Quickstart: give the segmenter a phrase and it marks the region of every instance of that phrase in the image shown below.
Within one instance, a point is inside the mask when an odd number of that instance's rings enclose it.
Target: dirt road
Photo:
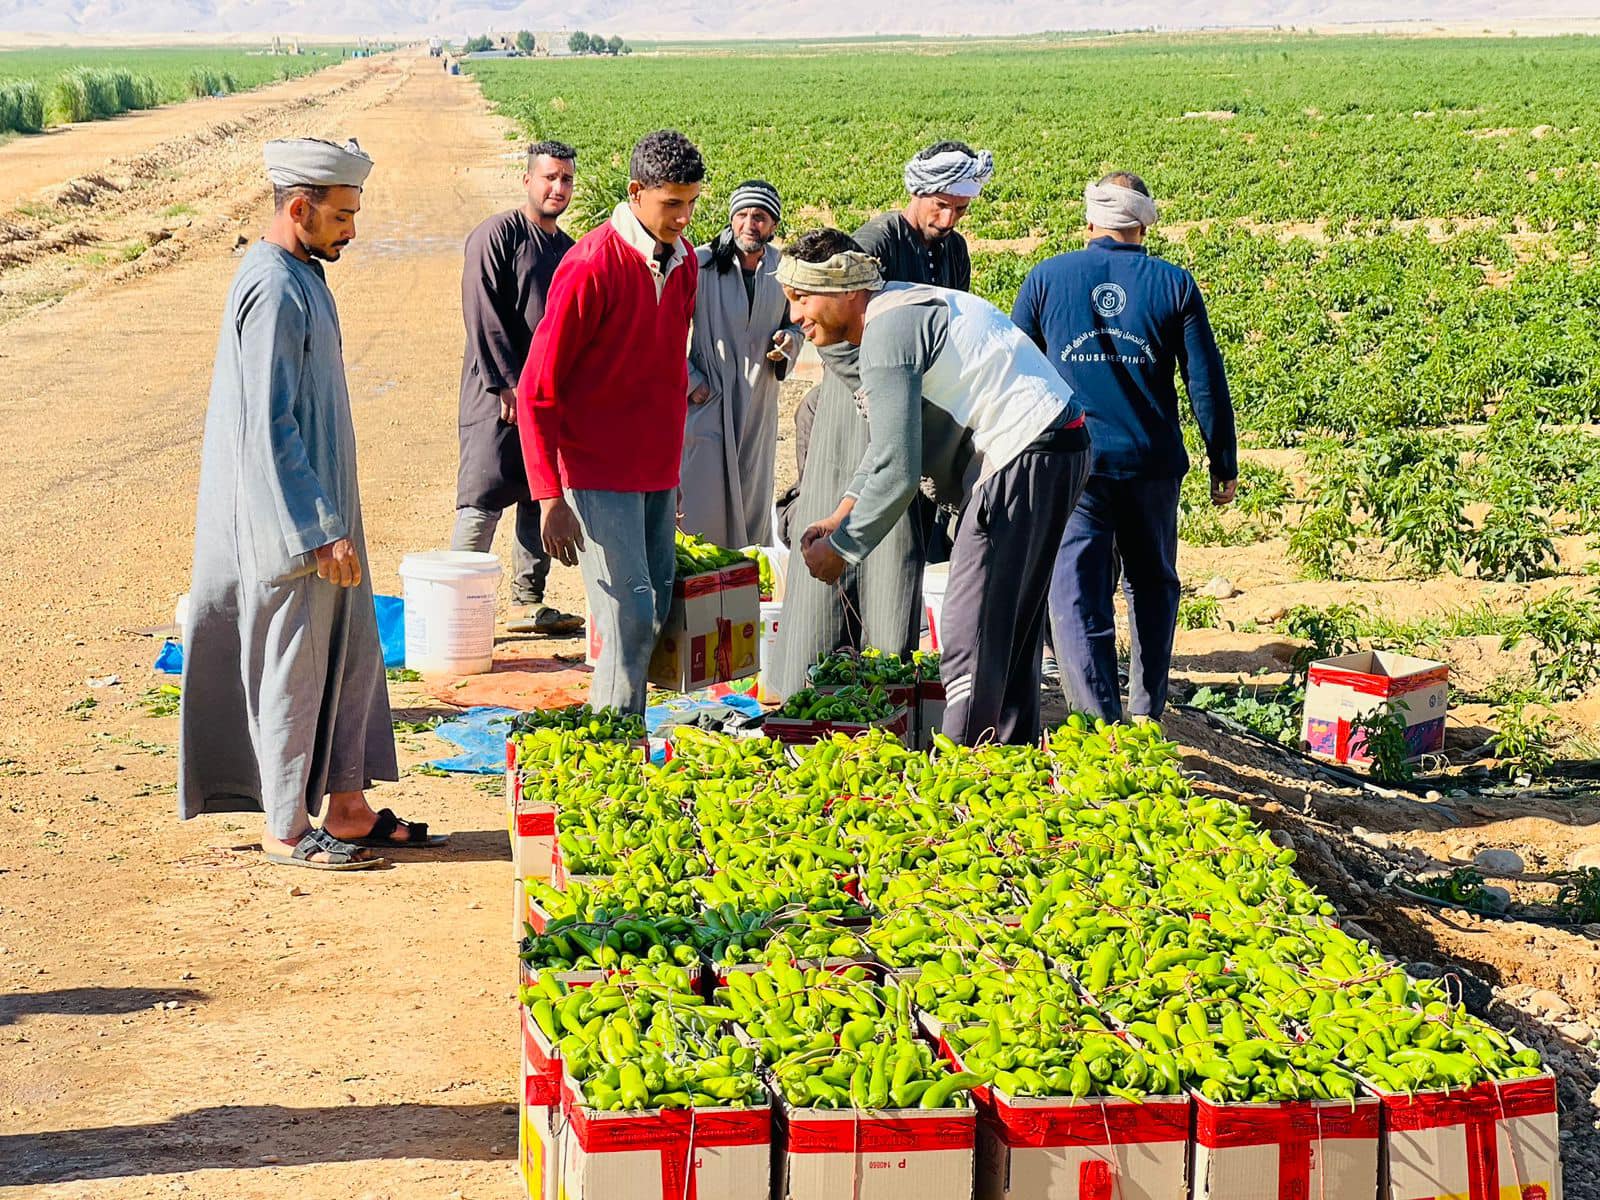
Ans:
[[[84,1197],[385,1197],[508,1196],[514,1179],[516,1044],[512,1035],[509,871],[498,795],[464,781],[413,776],[383,790],[382,802],[456,834],[451,851],[383,873],[340,877],[260,866],[255,821],[213,819],[181,825],[172,818],[176,720],[147,716],[140,704],[157,644],[130,631],[167,622],[187,582],[199,444],[218,316],[234,264],[236,224],[259,228],[267,214],[258,145],[284,131],[358,136],[376,159],[355,244],[329,276],[341,306],[375,582],[392,593],[400,554],[444,544],[453,503],[455,397],[460,355],[459,242],[475,222],[516,195],[503,132],[468,81],[413,58],[362,70],[323,94],[308,80],[304,105],[248,111],[203,171],[141,186],[139,204],[189,204],[205,219],[162,269],[93,283],[0,329],[0,509],[9,515],[0,579],[0,1045],[0,1194]],[[557,569],[561,598],[575,603],[574,581]],[[87,680],[114,675],[121,684],[91,689]],[[155,115],[181,127],[182,109]],[[397,708],[421,693],[397,688]],[[213,110],[188,115],[204,128]]]

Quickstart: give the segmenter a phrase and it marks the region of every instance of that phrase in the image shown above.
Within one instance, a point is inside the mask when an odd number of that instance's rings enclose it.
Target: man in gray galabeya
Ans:
[[[355,869],[381,865],[364,847],[437,845],[424,825],[370,809],[364,794],[374,781],[399,777],[362,526],[352,422],[338,317],[321,263],[337,261],[355,234],[355,218],[372,161],[356,144],[290,138],[268,143],[264,157],[274,192],[274,213],[267,235],[248,250],[235,276],[220,331],[202,454],[180,720],[179,815],[185,819],[209,812],[264,811],[263,846],[271,862],[322,869]],[[328,797],[320,829],[309,820]]]

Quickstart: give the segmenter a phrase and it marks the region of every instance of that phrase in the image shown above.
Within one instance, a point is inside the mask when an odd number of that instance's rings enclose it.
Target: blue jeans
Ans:
[[[582,528],[584,544],[579,561],[591,614],[592,632],[600,639],[600,651],[592,676],[589,701],[594,707],[611,706],[642,715],[646,702],[648,668],[659,633],[670,609],[675,569],[676,491],[626,492],[574,489],[567,494]]]
[[[1054,572],[1050,598],[1052,631],[1066,699],[1073,709],[1114,722],[1123,719],[1113,599],[1120,572],[1129,605],[1131,638],[1129,707],[1133,715],[1157,718],[1164,712],[1180,591],[1176,562],[1180,479],[1119,479],[1091,476],[1065,528]]]

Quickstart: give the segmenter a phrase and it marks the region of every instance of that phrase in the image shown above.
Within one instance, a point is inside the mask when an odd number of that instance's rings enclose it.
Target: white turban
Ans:
[[[990,151],[984,150],[971,154],[958,150],[947,150],[926,159],[913,158],[905,167],[903,179],[906,189],[912,195],[946,194],[968,198],[977,196],[993,174],[993,159]]]
[[[1152,198],[1134,189],[1112,183],[1091,183],[1085,189],[1084,198],[1088,223],[1097,227],[1112,230],[1124,230],[1142,226],[1148,228],[1156,224],[1158,213]]]
[[[314,138],[270,140],[264,147],[264,158],[269,179],[274,185],[282,187],[305,186],[315,187],[362,186],[374,164],[353,138],[341,146],[333,142]]]

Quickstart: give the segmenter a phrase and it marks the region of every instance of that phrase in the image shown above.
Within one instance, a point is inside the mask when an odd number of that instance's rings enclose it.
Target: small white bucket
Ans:
[[[405,555],[398,570],[404,584],[406,667],[428,674],[471,675],[485,673],[492,668],[498,583],[502,569],[494,554],[465,551],[437,551]]]
[[[926,635],[923,647],[928,650],[943,652],[942,610],[948,583],[948,563],[930,565],[924,570],[923,585]]]
[[[778,695],[772,688],[769,682],[773,677],[772,668],[775,661],[775,650],[778,628],[783,606],[782,601],[761,601],[760,606],[759,674],[756,698],[764,702],[782,701],[785,697]]]

